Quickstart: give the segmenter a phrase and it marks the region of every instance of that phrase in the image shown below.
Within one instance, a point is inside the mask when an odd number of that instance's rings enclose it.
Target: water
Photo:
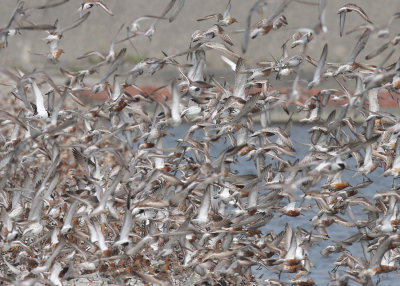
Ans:
[[[334,241],[340,241],[350,237],[358,232],[357,227],[344,227],[335,223],[326,229],[329,235],[329,240],[324,240],[312,246],[309,250],[309,254],[310,260],[313,266],[311,270],[310,277],[315,281],[317,285],[326,285],[330,280],[328,272],[333,270],[335,264],[333,264],[342,253],[337,253],[331,254],[327,257],[323,257],[319,252],[329,245],[335,245]],[[283,215],[275,214],[273,219],[266,225],[261,230],[265,233],[272,230],[276,234],[284,230],[285,224],[288,223],[295,231],[299,226],[309,231],[312,227],[309,222],[319,211],[314,200],[308,200],[304,203],[313,205],[311,211],[303,212],[304,215],[294,218]],[[296,150],[296,158],[292,158],[288,157],[292,162],[296,159],[303,159],[309,151],[310,138],[309,125],[292,125],[291,138]],[[376,192],[391,189],[393,181],[391,177],[382,177],[383,168],[379,167],[372,173],[367,176],[374,182],[366,188],[360,190],[356,196],[363,196],[373,203],[373,197]],[[189,127],[184,125],[180,127],[172,130],[170,134],[165,137],[164,141],[165,147],[173,147],[177,145],[177,138],[183,138]],[[242,157],[232,166],[232,170],[236,170],[241,174],[257,174],[253,161],[249,161]],[[211,150],[212,161],[225,149],[231,145],[231,141],[223,136],[221,139],[213,143]],[[343,174],[342,178],[353,186],[363,181],[363,177],[360,175],[353,177],[355,172],[351,170],[347,170]],[[398,281],[396,272],[390,272],[392,273],[380,275],[380,285],[391,285]],[[253,267],[253,271],[257,277],[263,274],[262,280],[269,278],[278,278],[278,271],[273,273],[263,268]],[[346,248],[352,255],[364,258],[360,243],[356,243]],[[367,213],[363,212],[363,208],[358,206],[352,206],[353,211],[357,219],[362,219],[366,218]],[[293,278],[294,274],[288,274],[282,273],[280,279],[286,282]],[[355,163],[353,158],[346,161],[350,169],[355,169]],[[196,131],[193,136],[196,139],[200,139],[204,136],[202,131]],[[324,181],[322,179],[319,184],[310,190],[318,190]],[[298,199],[303,193],[299,189],[295,195]],[[346,215],[337,214],[348,221],[352,221]],[[348,268],[341,267],[338,270],[340,274]],[[349,285],[360,285],[353,281],[349,280]],[[267,159],[267,163],[272,163],[271,159]],[[377,276],[373,279],[376,283]],[[255,126],[258,130],[261,126]]]

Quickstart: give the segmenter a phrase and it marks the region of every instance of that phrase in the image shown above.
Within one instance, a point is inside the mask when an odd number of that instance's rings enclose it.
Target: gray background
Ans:
[[[109,16],[99,7],[92,8],[90,18],[76,29],[66,32],[60,44],[65,52],[56,65],[44,61],[44,56],[34,55],[30,53],[48,53],[48,47],[43,39],[48,34],[44,31],[22,31],[22,35],[18,35],[9,39],[8,48],[0,50],[0,65],[5,66],[22,68],[28,70],[34,67],[51,70],[60,66],[72,69],[79,69],[89,66],[88,60],[79,60],[75,58],[92,49],[106,53],[116,32],[122,24],[128,25],[133,20],[143,15],[160,15],[169,1],[163,0],[104,0],[107,6],[114,12],[115,16]],[[187,0],[183,9],[174,22],[170,23],[164,21],[159,24],[151,42],[147,37],[139,36],[133,40],[139,54],[128,44],[119,44],[117,49],[127,46],[126,64],[132,66],[136,61],[146,57],[162,57],[161,51],[171,54],[187,49],[190,42],[191,35],[196,29],[205,30],[212,26],[215,19],[199,22],[195,19],[217,12],[223,13],[228,1],[204,0]],[[260,36],[250,41],[249,48],[245,56],[249,64],[259,61],[268,61],[272,60],[271,54],[275,57],[279,58],[281,54],[281,46],[299,27],[310,28],[314,27],[318,18],[318,6],[305,5],[293,1],[284,12],[289,24],[279,31],[271,31],[267,36]],[[355,45],[359,32],[339,38],[339,17],[336,11],[349,1],[338,1],[328,0],[326,18],[329,31],[327,35],[316,38],[310,43],[307,53],[318,60],[323,45],[326,41],[329,47],[328,60],[332,62],[344,61]],[[35,23],[53,23],[58,18],[61,26],[67,26],[79,17],[78,9],[81,1],[70,1],[62,6],[48,10],[35,10],[31,12],[30,20]],[[365,1],[353,0],[351,2],[361,6],[376,25],[385,25],[392,14],[400,11],[400,0]],[[256,1],[232,0],[232,6],[231,15],[239,21],[226,28],[235,42],[233,50],[241,55],[240,45],[242,34],[233,32],[244,28],[245,20],[251,7]],[[5,26],[15,6],[16,1],[0,0],[0,26]],[[216,51],[207,52],[207,68],[219,70],[226,69],[226,65],[220,59],[221,53]],[[353,12],[346,18],[345,31],[365,22],[360,16]],[[371,36],[366,48],[360,56],[359,60],[384,40]],[[268,17],[281,1],[271,1],[265,16]],[[396,20],[393,26],[391,37],[396,33],[400,33],[400,20]],[[33,6],[47,1],[26,1],[25,7]],[[150,25],[151,19],[141,22],[142,29],[146,29]],[[301,53],[301,47],[289,50],[290,55]],[[252,23],[256,22],[261,16],[254,14]],[[121,31],[119,38],[126,36],[126,28]],[[378,57],[369,63],[376,63],[382,58]],[[316,0],[305,0],[311,2],[319,2]],[[398,51],[393,56],[398,58]],[[180,61],[185,62],[184,57]]]

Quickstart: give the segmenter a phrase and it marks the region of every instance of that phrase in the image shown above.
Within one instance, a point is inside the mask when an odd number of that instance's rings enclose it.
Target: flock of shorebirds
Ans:
[[[120,43],[128,44],[135,38],[155,36],[158,23],[173,22],[184,5],[185,0],[171,0],[159,16],[142,16],[116,31],[108,52],[90,51],[78,58],[97,57],[98,62],[84,70],[71,72],[61,67],[62,83],[57,83],[52,74],[38,70],[29,72],[1,67],[2,84],[9,86],[10,92],[4,93],[0,113],[0,284],[29,285],[41,284],[60,285],[85,278],[107,284],[196,285],[321,285],[311,277],[318,268],[308,251],[323,241],[331,243],[319,254],[338,257],[330,272],[330,286],[351,284],[374,285],[382,274],[397,271],[400,259],[400,246],[398,203],[400,196],[396,178],[400,175],[400,118],[381,110],[378,93],[383,90],[396,97],[400,89],[400,59],[391,63],[400,35],[393,35],[400,13],[396,13],[383,25],[374,23],[362,8],[354,4],[345,5],[337,11],[341,35],[358,32],[353,50],[345,63],[327,63],[328,45],[324,45],[320,55],[309,56],[307,46],[314,41],[323,41],[328,29],[325,20],[326,0],[316,1],[282,0],[276,10],[269,9],[269,0],[257,1],[251,9],[245,23],[238,23],[231,15],[231,0],[224,12],[209,15],[197,20],[210,22],[209,30],[194,32],[188,49],[177,54],[142,60],[127,70],[122,68],[127,48],[117,48]],[[76,13],[76,21],[64,28],[60,23],[33,24],[28,16],[41,9],[57,9],[69,0],[60,0],[33,7],[19,0],[9,20],[0,30],[0,42],[2,57],[7,53],[8,45],[32,30],[42,30],[49,49],[44,55],[47,61],[62,66],[62,43],[65,32],[78,28],[90,19],[90,9],[102,9],[112,17],[113,11],[102,1],[83,1]],[[254,38],[277,32],[293,20],[283,15],[292,2],[313,5],[318,13],[318,24],[313,28],[298,28],[282,47],[282,57],[249,68],[243,56]],[[293,114],[304,114],[302,121],[309,124],[310,141],[308,153],[302,159],[296,152],[291,133],[292,119],[280,127],[271,123],[271,110],[280,110],[291,118]],[[165,66],[176,68],[180,76],[169,85],[150,92],[135,85],[137,78],[154,74]],[[235,74],[234,84],[207,75],[206,53],[216,49]],[[305,213],[313,215],[307,227],[287,224],[272,230],[268,223],[280,216],[296,217],[299,222]],[[103,103],[88,108],[80,101],[82,92],[93,93],[105,92],[109,98]],[[286,93],[271,87],[270,78],[285,78],[295,75],[291,88]],[[392,189],[384,189],[368,177],[374,171],[393,178]],[[231,24],[242,27],[241,57],[227,30]],[[334,224],[343,227],[350,237],[342,241],[330,240],[329,227]],[[370,51],[363,60],[359,56],[371,37],[381,37],[383,45]],[[183,138],[174,138],[175,146],[166,146],[165,139],[178,128],[187,128]],[[365,178],[355,186],[342,179],[344,171]],[[320,117],[332,99],[343,103],[325,118]],[[301,69],[310,64],[316,67],[312,81],[302,77]],[[345,16],[359,17],[362,24],[352,29],[345,26]],[[364,124],[356,125],[350,115],[350,111],[355,111],[364,118]],[[337,89],[321,89],[326,78],[337,82]],[[321,88],[319,93],[302,101],[307,89]],[[373,187],[375,195],[368,199],[362,194],[365,187]],[[235,171],[240,164],[254,167],[254,172]],[[347,249],[352,245],[359,245],[362,255],[358,256]],[[170,90],[171,98],[154,96],[162,90]],[[367,61],[379,55],[382,59],[377,67]],[[85,81],[88,77],[97,78],[97,84],[88,85]],[[126,37],[118,39],[122,28],[126,26]],[[216,144],[225,144],[223,152],[217,152]],[[263,268],[263,274],[254,274],[255,267]],[[281,279],[281,273],[290,273],[290,278]],[[355,212],[355,208],[362,209],[362,216]]]

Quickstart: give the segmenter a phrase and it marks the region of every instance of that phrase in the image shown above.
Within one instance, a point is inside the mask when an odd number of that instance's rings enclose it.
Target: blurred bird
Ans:
[[[85,10],[92,8],[94,6],[99,6],[108,14],[112,16],[114,15],[112,11],[101,1],[97,0],[84,0],[80,6],[78,10],[78,13],[79,11],[81,16],[82,16],[82,12]]]

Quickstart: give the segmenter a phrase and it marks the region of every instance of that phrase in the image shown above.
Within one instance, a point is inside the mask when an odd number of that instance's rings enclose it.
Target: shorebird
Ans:
[[[232,46],[234,44],[233,43],[230,37],[226,34],[222,28],[222,27],[217,24],[217,25],[212,26],[211,28],[204,32],[197,30],[192,34],[192,42],[199,42],[197,41],[203,42],[207,42],[214,38],[216,35],[226,43]]]
[[[94,70],[100,67],[105,64],[110,63],[111,63],[116,60],[117,56],[117,54],[115,51],[116,38],[123,27],[125,25],[122,25],[118,30],[113,39],[110,46],[108,54],[104,54],[96,51],[91,51],[87,52],[81,56],[80,56],[76,59],[82,59],[91,56],[95,55],[101,58],[104,61],[102,61],[88,69],[90,70]]]
[[[346,33],[347,34],[353,33],[353,32],[365,29],[368,29],[371,33],[376,35],[380,38],[386,38],[389,36],[390,32],[390,28],[394,20],[398,19],[400,17],[400,13],[397,12],[390,17],[388,23],[385,25],[381,25],[377,26],[372,23],[364,24],[357,26],[351,30]]]
[[[357,62],[356,64],[356,59],[359,54],[365,47],[370,35],[369,31],[365,31],[359,39],[351,54],[344,65],[339,66],[334,74],[336,76],[342,73],[353,71],[359,66]]]
[[[231,0],[229,0],[223,15],[219,13],[212,14],[196,20],[198,21],[202,21],[214,18],[214,17],[217,18],[217,21],[220,26],[228,26],[238,21],[230,15],[231,5]]]
[[[326,58],[327,58],[328,48],[327,44],[325,44],[317,67],[314,74],[313,80],[308,84],[308,88],[310,89],[319,84],[320,82],[322,71],[322,69],[325,64]]]
[[[255,38],[259,35],[264,35],[268,34],[271,30],[277,30],[283,26],[287,25],[288,23],[286,18],[284,15],[280,15],[288,5],[291,1],[284,1],[281,5],[270,18],[266,19],[263,19],[256,23],[253,28],[250,32],[250,38],[254,39]]]
[[[68,26],[64,28],[60,28],[58,25],[58,19],[56,22],[54,26],[58,28],[54,30],[47,31],[48,35],[48,36],[44,39],[49,46],[50,50],[48,55],[46,57],[52,61],[57,61],[63,52],[64,52],[63,49],[59,48],[59,42],[62,38],[64,33],[77,27],[83,23],[89,16],[91,12],[87,12],[77,20],[69,26]]]
[[[250,10],[246,20],[246,24],[243,37],[241,46],[242,50],[242,52],[246,52],[248,44],[250,38],[251,24],[251,20],[253,13],[257,11],[257,12],[262,10],[266,8],[267,6],[267,2],[265,1],[257,1],[252,7]]]
[[[372,24],[372,22],[368,17],[362,8],[358,6],[355,4],[350,3],[345,5],[338,10],[337,14],[339,14],[340,20],[340,36],[342,36],[344,28],[346,14],[353,11],[359,14],[363,19]]]
[[[300,45],[301,46],[303,47],[303,51],[306,50],[308,43],[312,41],[314,37],[314,35],[313,37],[314,31],[309,29],[299,29],[296,33],[292,35],[293,43],[292,41],[291,47],[292,49]]]
[[[142,16],[136,19],[130,23],[127,27],[128,34],[129,33],[137,33],[139,31],[140,27],[139,23],[144,20],[156,18],[157,19],[164,19],[166,18],[149,15],[147,16]]]
[[[81,16],[83,11],[91,8],[94,6],[98,6],[102,8],[106,13],[112,16],[114,15],[112,11],[101,1],[97,0],[84,0],[80,6],[78,10],[78,13],[79,11]]]
[[[317,26],[313,29],[318,33],[320,29],[322,32],[326,34],[328,31],[325,18],[326,18],[326,7],[327,1],[325,0],[319,0],[318,10],[319,14],[318,13],[319,20],[319,24],[318,22]]]

